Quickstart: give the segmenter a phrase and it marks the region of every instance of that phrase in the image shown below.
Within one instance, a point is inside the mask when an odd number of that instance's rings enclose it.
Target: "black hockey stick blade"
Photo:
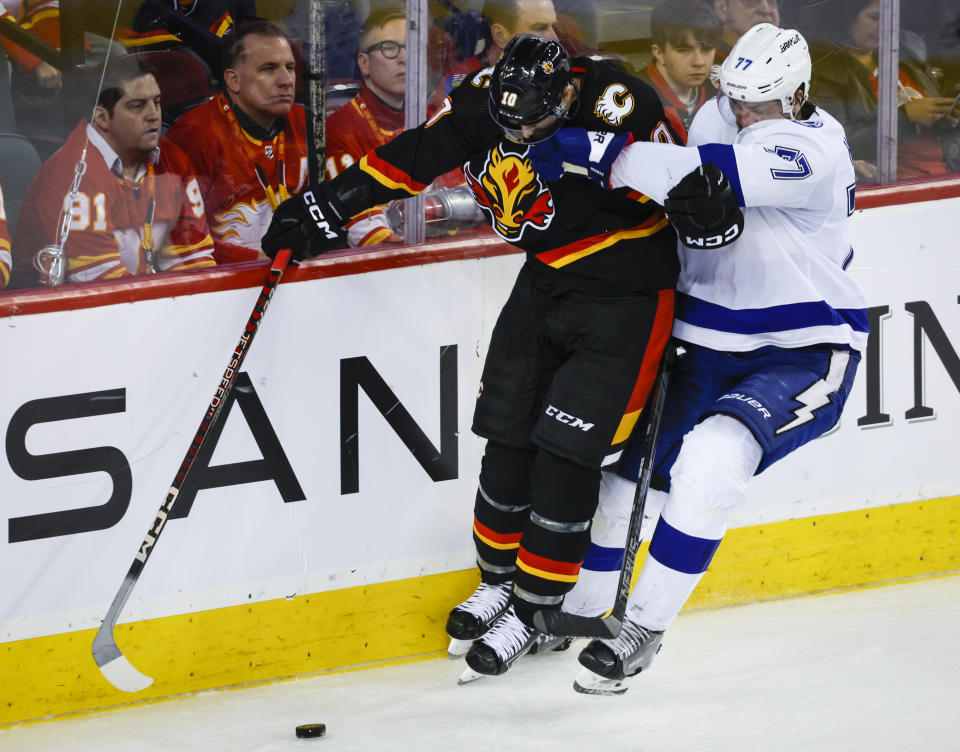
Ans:
[[[633,507],[629,523],[622,566],[613,608],[607,616],[590,616],[576,615],[557,609],[541,609],[533,615],[534,627],[547,634],[558,636],[612,639],[619,635],[626,611],[637,552],[641,542],[641,534],[647,493],[651,482],[656,446],[675,349],[671,341],[664,350],[654,391],[651,396],[648,417],[644,425],[644,447],[641,462],[641,468],[633,503]]]
[[[540,631],[550,635],[605,639],[615,639],[619,634],[622,627],[622,619],[618,618],[612,614],[604,617],[597,617],[577,615],[559,610],[541,610],[534,613],[533,619],[534,625]]]
[[[116,642],[114,631],[120,614],[153,550],[176,499],[211,428],[217,421],[259,327],[271,298],[291,257],[290,249],[281,249],[273,261],[256,303],[209,406],[179,468],[174,480],[143,541],[93,640],[92,649],[94,660],[106,679],[119,690],[130,693],[141,691],[153,684],[153,679],[137,670],[122,653]]]

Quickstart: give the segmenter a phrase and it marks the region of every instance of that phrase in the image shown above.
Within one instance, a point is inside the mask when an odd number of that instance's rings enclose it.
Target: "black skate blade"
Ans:
[[[614,639],[619,635],[622,627],[622,620],[612,615],[604,617],[592,617],[577,615],[555,609],[537,610],[533,616],[534,627],[547,634],[559,636],[607,639]]]

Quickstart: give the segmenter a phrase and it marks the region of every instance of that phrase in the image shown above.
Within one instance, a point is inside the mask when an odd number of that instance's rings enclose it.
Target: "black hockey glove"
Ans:
[[[708,163],[699,167],[687,175],[668,192],[664,205],[671,223],[677,231],[681,241],[688,247],[711,249],[726,246],[740,237],[744,227],[744,217],[728,179],[714,164]]]
[[[335,193],[327,184],[323,183],[312,187],[300,195],[294,196],[281,203],[275,211],[270,225],[261,242],[262,250],[273,259],[281,248],[290,248],[293,261],[305,260],[343,245],[345,238],[342,227],[348,219]]]

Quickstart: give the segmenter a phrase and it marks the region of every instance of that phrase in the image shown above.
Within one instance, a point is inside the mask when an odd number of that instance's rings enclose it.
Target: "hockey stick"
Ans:
[[[324,70],[325,46],[325,19],[322,0],[309,0],[308,16],[309,22],[309,48],[305,68],[307,107],[306,117],[308,157],[308,171],[311,185],[316,185],[324,181],[326,169],[325,164],[326,132],[325,127],[325,74]]]
[[[641,461],[641,470],[635,493],[620,575],[613,608],[607,616],[586,616],[573,614],[557,609],[538,610],[533,617],[534,625],[543,633],[558,636],[581,637],[612,639],[620,634],[627,605],[636,557],[641,540],[641,535],[646,499],[652,475],[656,446],[675,349],[673,343],[668,343],[663,355],[648,419],[645,425],[644,450]]]
[[[159,509],[93,641],[92,650],[94,660],[106,679],[119,690],[126,692],[137,692],[151,685],[154,679],[139,672],[124,656],[117,645],[114,632],[120,613],[145,566],[163,529],[172,507],[210,430],[216,423],[261,323],[271,298],[290,259],[291,251],[283,248],[277,255],[270,267],[266,281],[223,375],[163,503]]]

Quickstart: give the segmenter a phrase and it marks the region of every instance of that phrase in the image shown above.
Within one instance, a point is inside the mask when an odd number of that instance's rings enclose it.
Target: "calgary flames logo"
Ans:
[[[594,113],[609,124],[615,126],[620,125],[625,117],[631,113],[634,108],[634,98],[623,84],[616,83],[608,86],[595,104]]]
[[[496,145],[490,153],[481,173],[475,177],[466,165],[464,174],[478,204],[491,218],[495,232],[506,240],[513,242],[521,239],[527,226],[542,230],[548,228],[554,216],[554,207],[551,194],[536,174],[529,159],[517,154],[502,152],[502,145]]]

